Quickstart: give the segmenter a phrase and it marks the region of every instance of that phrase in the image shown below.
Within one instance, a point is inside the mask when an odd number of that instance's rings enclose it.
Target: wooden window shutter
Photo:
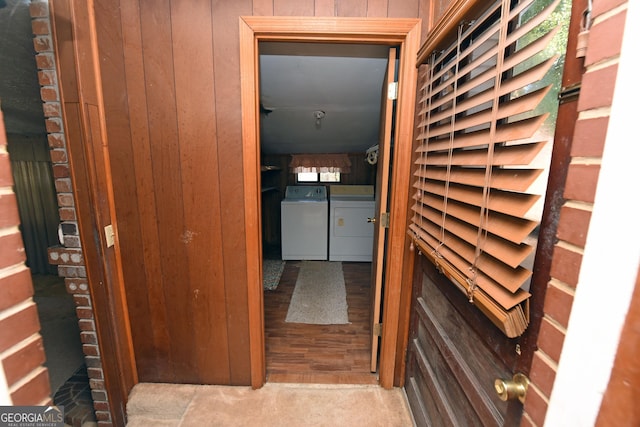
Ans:
[[[554,35],[552,31],[538,37],[539,26],[557,6],[557,1],[531,16],[531,7],[535,0],[498,0],[469,21],[463,22],[442,40],[449,41],[423,53],[426,59],[420,62],[418,137],[415,158],[413,215],[409,232],[418,248],[487,316],[509,337],[521,336],[529,324],[529,294],[527,290],[531,275],[540,215],[531,214],[540,206],[543,192],[531,190],[533,185],[545,179],[544,167],[537,164],[541,151],[552,144],[553,131],[542,127],[549,113],[539,111],[539,105],[550,88],[539,83],[558,58],[540,59],[541,53]]]

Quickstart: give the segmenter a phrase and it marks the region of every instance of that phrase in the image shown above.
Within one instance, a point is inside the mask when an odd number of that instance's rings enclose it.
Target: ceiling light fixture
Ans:
[[[313,112],[313,116],[316,120],[315,121],[316,126],[318,129],[321,125],[321,120],[325,117],[326,113],[324,111],[320,110],[317,110]]]

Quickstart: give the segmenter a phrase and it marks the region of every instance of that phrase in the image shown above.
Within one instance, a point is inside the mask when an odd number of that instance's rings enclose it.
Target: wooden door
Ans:
[[[554,78],[562,76],[562,81],[556,86],[566,88],[560,93],[549,93],[555,98],[561,100],[556,121],[544,208],[537,238],[537,249],[529,291],[531,295],[530,324],[522,335],[516,338],[509,338],[460,291],[461,284],[452,282],[443,271],[442,265],[438,267],[416,247],[411,316],[405,375],[405,387],[412,411],[418,425],[442,425],[505,426],[520,425],[523,407],[522,401],[514,396],[504,402],[499,396],[501,380],[513,381],[516,375],[529,373],[535,350],[550,269],[551,253],[555,238],[556,224],[554,213],[560,209],[562,199],[553,195],[562,193],[576,114],[576,81],[580,75],[580,66],[574,55],[566,54],[563,71],[557,73]],[[580,14],[586,6],[573,2],[568,46],[574,46],[580,20]],[[426,54],[433,49],[424,47],[420,51]]]
[[[419,255],[416,259],[411,328],[407,356],[405,387],[412,411],[418,425],[450,425],[505,426],[518,425],[522,407],[518,400],[502,401],[493,389],[495,379],[510,379],[517,368],[518,359],[525,356],[515,340],[507,339],[489,320],[467,301],[466,297],[442,275],[426,257]]]
[[[382,214],[388,215],[388,205],[391,149],[391,134],[393,118],[393,103],[396,96],[391,96],[390,91],[395,79],[395,67],[397,55],[397,48],[390,48],[386,73],[382,93],[380,132],[377,165],[374,244],[372,270],[371,309],[371,372],[377,372],[378,351],[381,332],[380,320],[383,280],[384,261],[387,226],[382,219]]]

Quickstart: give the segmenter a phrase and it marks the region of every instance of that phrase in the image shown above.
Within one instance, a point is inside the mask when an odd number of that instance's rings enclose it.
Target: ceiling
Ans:
[[[370,45],[269,42],[263,42],[259,44],[260,64],[260,108],[261,152],[271,154],[329,153],[348,153],[361,152],[378,143],[380,111],[383,83],[387,64],[388,46]],[[317,111],[324,112],[324,117],[317,121],[315,115]]]

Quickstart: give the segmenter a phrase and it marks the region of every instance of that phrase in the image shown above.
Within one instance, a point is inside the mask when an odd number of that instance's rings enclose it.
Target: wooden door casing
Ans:
[[[399,219],[390,223],[388,244],[385,258],[387,291],[384,303],[382,341],[380,353],[380,384],[388,389],[395,385],[396,356],[400,323],[400,299],[405,271],[402,266],[409,247],[406,232],[408,213],[408,193],[404,190],[410,186],[413,129],[417,74],[415,66],[415,56],[419,42],[420,20],[407,18],[391,19],[311,18],[291,17],[253,17],[242,17],[240,25],[241,92],[243,127],[244,214],[246,235],[248,288],[249,328],[252,386],[259,387],[265,383],[264,328],[263,292],[262,287],[259,196],[260,192],[260,147],[257,129],[259,112],[257,96],[257,42],[270,40],[307,41],[319,40],[329,42],[373,43],[400,47],[398,103],[396,113],[395,144],[390,213],[392,218]]]

